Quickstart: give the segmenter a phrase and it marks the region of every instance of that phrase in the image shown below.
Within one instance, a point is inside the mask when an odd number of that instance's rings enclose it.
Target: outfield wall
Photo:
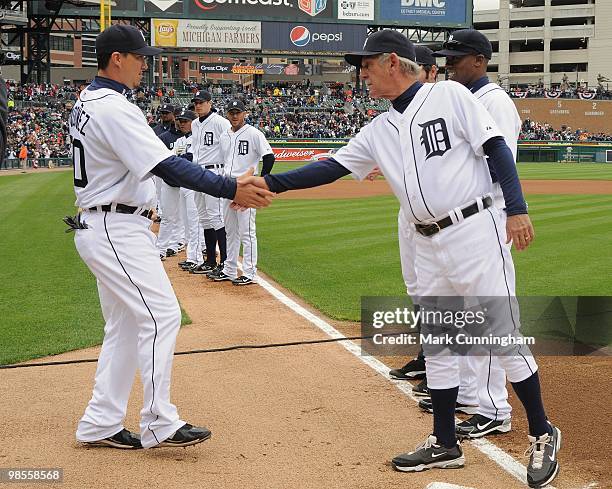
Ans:
[[[612,100],[602,100],[554,99],[525,98],[527,99],[513,99],[522,120],[529,119],[542,124],[547,123],[558,130],[563,126],[570,126],[573,130],[582,129],[594,133],[602,132],[608,134],[612,134]]]

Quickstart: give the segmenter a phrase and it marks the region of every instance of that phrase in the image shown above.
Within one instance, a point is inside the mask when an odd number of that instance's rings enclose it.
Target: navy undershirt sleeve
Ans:
[[[271,174],[264,176],[269,189],[273,192],[279,193],[290,190],[309,188],[331,183],[351,173],[351,172],[335,160],[332,158],[311,163],[291,171],[278,174]]]
[[[262,165],[261,176],[269,175],[271,171],[275,162],[275,156],[272,154],[267,154],[262,157]]]
[[[521,187],[513,155],[510,149],[505,142],[503,137],[498,136],[490,139],[484,143],[483,148],[488,158],[488,162],[494,170],[502,190],[506,206],[506,212],[508,216],[523,214],[527,214],[527,206],[523,196]]]
[[[217,197],[222,197],[228,199],[233,199],[236,193],[237,184],[235,179],[223,177],[192,163],[185,159],[177,156],[171,156],[161,162],[152,169],[151,173],[163,179],[168,185],[176,187],[182,187],[205,193]]]

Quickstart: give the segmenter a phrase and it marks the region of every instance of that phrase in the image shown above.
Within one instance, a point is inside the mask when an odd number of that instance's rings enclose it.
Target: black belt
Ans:
[[[112,205],[108,204],[97,207],[93,207],[89,208],[89,211],[96,211],[100,210],[103,212],[114,212],[118,213],[127,214],[135,214],[139,207],[129,206],[124,204],[118,203],[113,211]],[[151,209],[141,211],[138,215],[151,219],[154,211]]]
[[[416,230],[418,232],[424,236],[428,237],[438,233],[443,229],[453,224],[452,218],[448,216],[438,221],[427,224],[415,224]],[[488,196],[482,199],[482,209],[478,208],[478,201],[464,208],[460,211],[464,219],[469,217],[491,206],[492,204],[492,198]]]
[[[204,167],[205,169],[222,168],[224,167],[224,164],[213,164],[211,165],[205,165]]]

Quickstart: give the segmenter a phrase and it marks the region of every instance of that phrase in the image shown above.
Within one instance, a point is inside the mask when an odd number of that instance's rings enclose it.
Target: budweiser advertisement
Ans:
[[[334,153],[336,149],[328,148],[278,148],[272,147],[276,161],[306,161],[306,162],[324,159],[331,157]]]

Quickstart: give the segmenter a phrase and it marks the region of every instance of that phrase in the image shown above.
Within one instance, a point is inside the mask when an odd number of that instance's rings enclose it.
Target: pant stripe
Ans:
[[[155,366],[155,345],[158,331],[157,328],[157,323],[154,316],[145,299],[139,287],[135,284],[122,263],[110,238],[107,226],[107,221],[108,212],[104,212],[104,226],[106,235],[109,243],[117,260],[128,279],[136,288],[146,308],[150,315],[155,327],[155,333],[153,341],[152,360],[152,371],[151,375],[152,391],[152,398],[150,408],[150,413],[156,416],[155,422],[160,416],[153,413],[153,406],[155,398],[155,384],[154,380]],[[153,430],[151,429],[150,424],[147,428],[151,431],[158,444],[159,442]]]
[[[491,351],[489,351],[489,361],[488,365],[487,384],[487,393],[495,410],[495,418],[493,419],[497,420],[498,413],[498,409],[490,392],[490,382],[491,368],[492,360]]]
[[[502,271],[503,269],[505,283],[508,294],[508,301],[510,312],[510,316],[512,320],[514,327],[515,332],[518,328],[512,311],[511,302],[511,296],[508,283],[507,278],[505,267],[505,259],[503,253],[502,245],[499,241],[499,237],[498,238],[498,244],[500,253],[502,260]],[[518,345],[517,351],[519,355],[523,358],[529,369],[533,375],[533,371],[527,360],[524,356],[520,351],[521,345]],[[495,229],[496,235],[499,236],[496,224],[493,216],[490,209],[486,209],[492,220],[493,225]]]

